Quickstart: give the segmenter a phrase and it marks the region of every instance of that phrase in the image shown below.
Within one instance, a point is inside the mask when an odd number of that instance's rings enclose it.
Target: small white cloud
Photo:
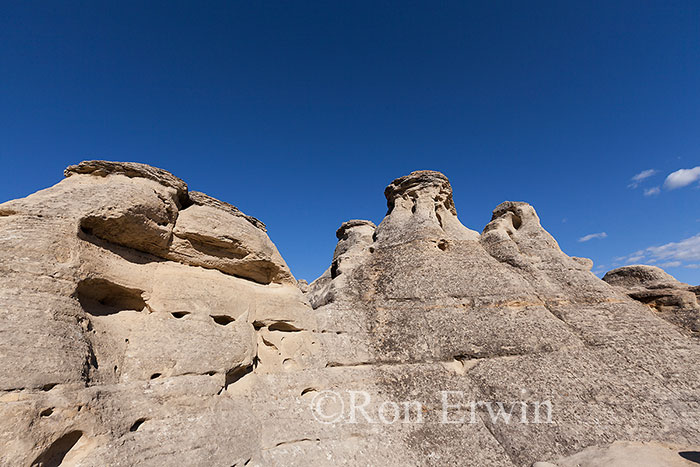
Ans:
[[[675,267],[682,266],[692,268],[696,268],[696,263],[700,261],[700,234],[696,235],[677,242],[671,242],[663,245],[650,247],[633,253],[624,258],[615,258],[625,264],[631,264],[643,262],[650,264],[658,263],[663,267]]]
[[[644,251],[660,260],[700,261],[700,233],[694,236],[683,240],[679,242],[672,242],[656,247],[650,247]]]
[[[660,192],[661,191],[659,187],[657,186],[655,187],[654,187],[647,189],[644,190],[644,195],[647,196],[651,196],[658,195]]]
[[[636,188],[646,179],[656,174],[658,172],[654,169],[647,169],[635,175],[631,178],[631,183],[627,186],[630,188]]]
[[[694,263],[696,264],[689,264],[684,266],[685,268],[694,269],[700,269],[700,264]]]
[[[608,236],[606,232],[601,232],[599,233],[594,233],[586,235],[578,239],[579,242],[586,242],[593,239],[602,239],[607,237]]]
[[[700,165],[690,169],[680,169],[668,175],[663,186],[666,189],[671,190],[687,186],[700,179]]]

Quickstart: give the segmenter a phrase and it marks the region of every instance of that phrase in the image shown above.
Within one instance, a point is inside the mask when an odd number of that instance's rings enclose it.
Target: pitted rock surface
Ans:
[[[635,265],[618,268],[610,271],[604,276],[603,280],[621,290],[632,298],[645,304],[660,316],[696,337],[700,337],[700,287],[682,283],[658,267],[646,265]]]
[[[176,465],[228,466],[235,465],[473,465],[477,466],[584,465],[638,465],[639,459],[681,466],[697,449],[700,436],[700,342],[679,317],[698,289],[680,283],[657,268],[611,271],[604,282],[592,274],[590,260],[568,257],[544,228],[533,207],[523,202],[502,202],[481,234],[460,224],[448,179],[437,171],[418,171],[395,180],[385,190],[389,212],[377,227],[370,221],[349,220],[336,231],[338,242],[327,271],[311,285],[295,279],[261,223],[225,202],[188,190],[185,182],[165,171],[137,163],[89,161],[68,168],[64,181],[27,197],[0,204],[0,465],[145,466]],[[482,404],[472,414],[453,408],[448,414],[453,424],[441,420],[444,390],[464,409],[472,401],[551,405],[551,421],[503,423]],[[352,390],[366,394],[368,417],[321,424],[311,406],[327,390],[347,398]],[[419,401],[420,421],[386,423],[377,415],[386,402]]]

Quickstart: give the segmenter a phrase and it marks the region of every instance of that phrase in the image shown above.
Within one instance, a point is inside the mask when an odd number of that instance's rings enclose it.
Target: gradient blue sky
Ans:
[[[378,223],[386,212],[383,189],[392,179],[418,169],[440,170],[450,178],[459,215],[465,226],[481,231],[493,208],[506,199],[533,203],[543,223],[567,254],[593,258],[597,273],[628,262],[671,263],[667,270],[683,281],[700,284],[700,170],[679,173],[663,186],[669,173],[700,166],[700,1],[474,2],[359,2],[185,2],[171,1],[60,2],[0,2],[0,201],[21,197],[60,181],[65,166],[86,159],[137,161],[162,167],[185,179],[191,187],[231,203],[266,222],[271,237],[297,277],[312,280],[328,266],[336,240],[333,232],[347,218],[366,218]],[[648,170],[656,171],[634,188],[633,176]],[[605,232],[585,242],[582,236]]]

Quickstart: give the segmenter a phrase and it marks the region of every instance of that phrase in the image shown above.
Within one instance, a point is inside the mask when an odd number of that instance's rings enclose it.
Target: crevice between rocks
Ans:
[[[42,467],[57,467],[61,465],[65,457],[68,453],[78,442],[83,437],[83,432],[79,430],[74,430],[63,435],[57,439],[32,462],[31,466]]]

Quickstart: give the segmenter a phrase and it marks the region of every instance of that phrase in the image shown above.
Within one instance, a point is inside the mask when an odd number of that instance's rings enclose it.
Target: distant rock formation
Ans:
[[[603,278],[603,280],[621,290],[632,298],[649,306],[662,318],[687,330],[695,337],[700,337],[700,286],[692,286],[678,281],[660,268],[646,265],[635,265],[623,267],[609,271]]]
[[[657,268],[637,266],[610,271],[603,282],[591,273],[591,260],[564,255],[529,204],[502,202],[481,234],[460,224],[448,179],[438,172],[420,171],[397,179],[386,188],[388,214],[378,226],[363,220],[349,220],[336,231],[338,243],[327,271],[314,282],[296,281],[260,221],[223,202],[189,190],[182,180],[160,169],[134,163],[88,161],[66,169],[66,178],[55,186],[0,206],[0,465],[145,466],[176,465],[436,465],[514,466],[547,465],[693,465],[700,438],[700,341],[697,337],[697,289],[680,283]]]

